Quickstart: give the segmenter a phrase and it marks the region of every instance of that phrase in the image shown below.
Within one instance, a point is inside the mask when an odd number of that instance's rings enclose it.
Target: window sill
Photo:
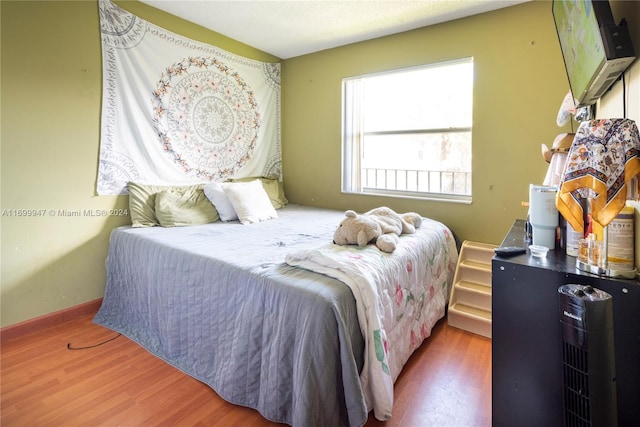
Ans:
[[[472,204],[472,196],[455,195],[444,194],[440,195],[431,193],[422,195],[417,193],[406,193],[394,191],[375,190],[355,191],[347,191],[343,190],[342,194],[354,195],[371,196],[395,198],[408,199],[415,200],[440,202],[462,204]]]

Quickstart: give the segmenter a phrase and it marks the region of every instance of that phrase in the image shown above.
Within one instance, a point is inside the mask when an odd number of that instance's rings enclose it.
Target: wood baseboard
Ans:
[[[102,298],[84,303],[55,312],[35,318],[31,319],[12,325],[0,329],[0,344],[11,339],[42,330],[49,327],[60,324],[71,319],[97,312],[102,302]]]

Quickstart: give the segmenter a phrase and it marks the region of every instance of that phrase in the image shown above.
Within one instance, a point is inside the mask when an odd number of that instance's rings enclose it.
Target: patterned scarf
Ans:
[[[631,179],[640,173],[640,138],[638,128],[633,120],[625,119],[601,119],[582,122],[576,133],[575,138],[568,154],[556,202],[558,210],[577,232],[583,230],[584,223],[582,206],[580,202],[580,198],[591,198],[592,219],[604,227],[614,219],[625,205],[627,198],[627,187]]]

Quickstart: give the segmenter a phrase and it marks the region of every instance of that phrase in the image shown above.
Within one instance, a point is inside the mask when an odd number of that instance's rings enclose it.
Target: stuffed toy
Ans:
[[[399,240],[400,234],[412,234],[422,225],[422,218],[419,214],[412,212],[399,214],[387,207],[379,207],[360,215],[351,209],[345,212],[346,218],[342,220],[335,232],[333,242],[339,245],[345,245],[356,244],[361,247],[365,246],[370,243],[374,243],[381,251],[390,253],[394,251]]]

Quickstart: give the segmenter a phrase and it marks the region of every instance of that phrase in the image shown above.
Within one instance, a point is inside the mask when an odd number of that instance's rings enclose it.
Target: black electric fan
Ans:
[[[613,315],[612,298],[610,294],[588,285],[569,284],[561,286],[558,290],[560,298],[560,317],[562,326],[563,346],[564,400],[564,426],[569,427],[610,427],[617,426],[617,407]]]

